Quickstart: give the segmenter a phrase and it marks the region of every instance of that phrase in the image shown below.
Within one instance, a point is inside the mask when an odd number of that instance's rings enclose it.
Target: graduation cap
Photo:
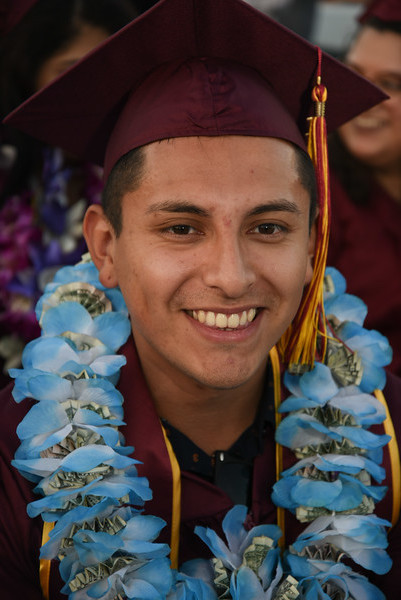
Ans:
[[[25,15],[29,10],[38,0],[0,0],[0,32],[3,34],[8,33]]]
[[[359,18],[359,21],[363,24],[371,18],[376,18],[382,21],[390,22],[394,22],[396,21],[401,22],[401,0],[373,0],[368,6],[367,8]]]
[[[309,123],[309,151],[316,167],[320,207],[313,279],[305,291],[303,302],[293,323],[281,343],[282,354],[291,365],[314,365],[317,331],[324,329],[322,286],[328,240],[329,206],[324,112],[327,97],[327,129],[332,130],[385,98],[384,94],[368,82],[317,48],[241,0],[161,0],[158,4],[111,37],[49,86],[33,96],[7,118],[8,123],[52,145],[61,146],[75,155],[104,165],[106,177],[118,159],[132,149],[161,139],[191,136],[251,135],[282,138],[306,150],[307,119],[315,112]]]

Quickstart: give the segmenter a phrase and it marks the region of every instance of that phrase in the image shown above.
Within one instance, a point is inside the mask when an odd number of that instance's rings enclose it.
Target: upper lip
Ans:
[[[200,308],[186,309],[186,310],[198,312],[200,311],[207,312],[219,313],[227,315],[235,314],[245,312],[243,311],[248,311],[252,309],[258,310],[260,307],[257,305],[250,305],[242,307],[222,308]]]

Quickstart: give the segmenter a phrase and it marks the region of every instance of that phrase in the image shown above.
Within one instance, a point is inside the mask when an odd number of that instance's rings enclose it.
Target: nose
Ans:
[[[227,231],[210,243],[209,251],[203,265],[203,281],[206,286],[220,290],[223,295],[228,298],[239,298],[246,294],[255,281],[256,277],[255,271],[247,251],[246,244],[242,241],[232,232],[228,233]]]

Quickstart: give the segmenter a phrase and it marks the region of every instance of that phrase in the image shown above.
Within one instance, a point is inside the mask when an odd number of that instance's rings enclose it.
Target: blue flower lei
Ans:
[[[276,431],[277,442],[292,449],[299,461],[281,474],[271,497],[276,504],[293,512],[301,522],[310,523],[281,557],[277,544],[282,532],[276,525],[260,525],[248,530],[245,526],[247,507],[237,505],[228,512],[222,523],[226,541],[209,528],[195,527],[195,532],[210,548],[213,559],[187,561],[178,572],[170,568],[169,545],[154,542],[165,523],[158,517],[141,514],[141,508],[152,495],[147,479],[138,475],[132,447],[126,447],[119,426],[123,424],[123,399],[115,386],[126,357],[115,354],[131,334],[128,313],[120,289],[104,289],[89,255],[76,265],[59,270],[35,309],[43,335],[27,345],[22,356],[23,368],[10,370],[15,382],[13,394],[17,403],[27,397],[37,400],[16,430],[21,441],[13,464],[23,476],[36,484],[35,490],[41,497],[28,505],[28,515],[56,523],[40,553],[41,559],[59,558],[64,591],[71,600],[114,599],[181,600],[276,600],[348,598],[358,600],[383,600],[382,592],[341,560],[345,557],[381,575],[391,568],[385,529],[390,523],[372,514],[376,502],[383,498],[386,488],[371,483],[383,481],[382,450],[390,436],[373,434],[367,427],[385,420],[384,408],[371,392],[385,386],[384,366],[391,361],[391,350],[385,337],[362,328],[367,309],[361,300],[345,293],[345,280],[335,268],[326,270],[325,308],[332,334],[325,364],[317,363],[312,371],[297,375],[286,373],[284,381],[291,395],[281,404],[280,411],[287,414]]]

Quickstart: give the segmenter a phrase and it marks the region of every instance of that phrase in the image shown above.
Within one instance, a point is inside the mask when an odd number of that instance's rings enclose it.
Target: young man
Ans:
[[[38,308],[44,336],[25,350],[23,371],[16,374],[15,399],[38,399],[17,430],[23,442],[13,465],[37,484],[38,502],[31,486],[9,465],[18,445],[14,429],[33,401],[15,405],[6,390],[3,404],[8,420],[2,451],[6,496],[2,508],[3,588],[10,597],[39,598],[50,587],[49,598],[60,598],[57,564],[73,598],[205,597],[164,572],[163,547],[139,547],[137,543],[154,539],[147,527],[135,530],[138,515],[125,506],[145,503],[144,514],[162,517],[167,523],[157,540],[171,544],[171,564],[177,568],[184,560],[211,555],[193,529],[200,525],[222,532],[222,520],[234,504],[247,506],[246,529],[279,521],[289,546],[310,521],[321,536],[311,538],[306,551],[294,546],[286,568],[293,578],[282,582],[301,598],[317,585],[334,599],[344,589],[357,599],[379,592],[340,561],[344,555],[381,576],[389,570],[382,522],[370,515],[385,490],[369,483],[385,479],[378,462],[392,422],[371,392],[380,385],[387,352],[385,341],[362,331],[359,304],[340,295],[341,277],[332,273],[327,282],[331,328],[326,339],[320,296],[326,248],[328,207],[323,176],[319,181],[318,221],[313,167],[306,152],[302,126],[309,113],[307,94],[321,66],[318,51],[239,0],[164,0],[14,114],[10,122],[75,152],[104,162],[107,180],[103,205],[90,207],[83,224],[93,264],[88,262],[59,274]],[[223,524],[232,548],[214,574],[231,579],[230,597],[265,597],[290,598],[283,590],[280,567],[267,582],[265,558],[251,568],[243,556],[234,558],[239,517],[230,516]],[[331,59],[323,57],[323,79],[333,90],[359,88],[328,117],[332,128],[382,98],[378,91]],[[277,431],[277,439],[307,461],[275,488],[272,502],[272,488],[282,469],[295,463],[294,455],[274,441],[281,392],[277,342],[291,371],[286,380],[291,396],[290,416]],[[384,449],[387,483],[394,491],[378,506],[379,515],[397,522],[397,445]],[[26,518],[24,505],[31,502],[29,512],[57,523],[42,554],[40,585],[38,559],[43,522]],[[142,479],[136,477],[116,430],[120,424],[127,444],[134,445],[139,475],[148,477],[153,499]],[[246,548],[273,545],[273,533],[258,529]],[[318,117],[309,132],[320,155],[322,124]],[[393,593],[397,585],[396,573],[377,579]],[[260,594],[249,583],[238,593],[243,576],[255,578]],[[115,384],[124,361],[117,387],[124,398],[124,422]],[[388,401],[400,384],[391,380]],[[118,286],[130,318],[129,332]],[[392,533],[395,561],[399,533]],[[325,170],[318,156],[319,176]]]

